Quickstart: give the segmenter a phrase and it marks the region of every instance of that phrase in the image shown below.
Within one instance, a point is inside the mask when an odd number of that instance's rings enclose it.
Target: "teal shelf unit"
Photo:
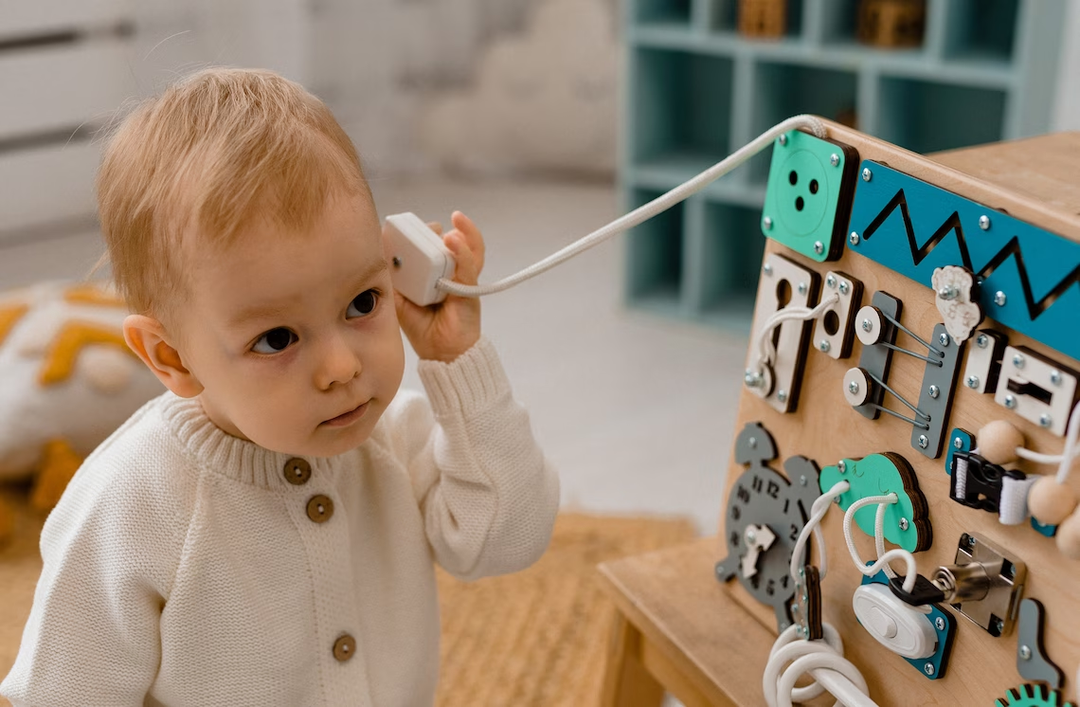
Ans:
[[[857,0],[788,0],[788,33],[780,39],[749,39],[736,32],[738,0],[624,0],[625,68],[622,82],[618,188],[623,210],[636,208],[696,175],[785,118],[805,112],[833,119],[854,115],[857,129],[922,154],[1047,132],[1062,41],[1066,0],[927,0],[925,33],[920,48],[880,49],[861,44],[856,39]],[[770,160],[768,149],[743,166],[667,212],[636,228],[629,236],[624,294],[628,306],[688,320],[747,331],[765,242],[759,226]]]

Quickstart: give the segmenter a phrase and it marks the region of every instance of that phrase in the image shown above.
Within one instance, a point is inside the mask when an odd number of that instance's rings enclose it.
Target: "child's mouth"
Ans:
[[[342,414],[334,418],[324,421],[322,424],[329,426],[336,427],[345,426],[351,424],[365,415],[370,401],[364,403],[352,410]]]

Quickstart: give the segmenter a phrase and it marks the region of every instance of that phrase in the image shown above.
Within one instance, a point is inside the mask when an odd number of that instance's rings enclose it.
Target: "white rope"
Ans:
[[[478,297],[505,290],[546,271],[620,233],[644,222],[696,193],[712,182],[736,168],[767,147],[781,135],[796,129],[807,129],[821,139],[828,135],[824,125],[818,118],[808,115],[799,115],[781,122],[715,165],[675,188],[575,242],[546,258],[510,276],[491,284],[471,286],[457,283],[442,277],[437,281],[436,288],[458,296],[467,297]]]
[[[824,581],[827,571],[827,553],[824,537],[820,527],[820,522],[834,503],[835,499],[851,488],[847,481],[839,481],[828,491],[816,499],[812,505],[810,516],[797,538],[791,557],[789,571],[794,582],[799,580],[798,572],[801,568],[799,563],[810,534],[814,534],[818,549],[819,561],[819,578]]]
[[[873,504],[879,504],[878,512],[882,520],[884,514],[883,507],[887,504],[894,504],[898,502],[898,497],[896,493],[891,493],[886,495],[865,497],[856,501],[850,505],[845,514],[843,527],[845,538],[850,555],[857,569],[866,576],[872,576],[885,567],[894,559],[903,559],[906,564],[906,572],[903,587],[904,591],[909,593],[913,591],[917,575],[917,569],[914,557],[911,553],[901,548],[895,548],[879,555],[876,562],[868,566],[863,562],[854,543],[854,539],[851,529],[854,519],[854,514],[863,507]],[[883,525],[875,524],[875,543],[876,547],[879,529],[883,531]]]
[[[1019,458],[1042,464],[1059,464],[1057,475],[1057,480],[1059,484],[1065,483],[1071,470],[1072,463],[1080,453],[1077,447],[1080,436],[1080,402],[1079,400],[1072,410],[1070,415],[1065,437],[1065,445],[1062,454],[1054,455],[1036,452],[1018,446],[1014,451]]]
[[[834,293],[813,308],[797,307],[787,307],[776,311],[765,320],[757,334],[755,345],[758,367],[756,373],[762,373],[764,367],[771,366],[776,356],[775,346],[772,340],[772,332],[775,327],[787,321],[798,321],[815,320],[823,316],[826,312],[839,303],[840,297],[839,293]]]
[[[865,679],[854,665],[843,657],[843,642],[837,630],[830,624],[823,623],[824,640],[808,641],[797,637],[797,625],[792,625],[779,635],[770,653],[762,679],[763,692],[768,707],[792,707],[794,702],[803,702],[813,699],[827,690],[839,700],[834,704],[850,707],[879,707],[868,695],[869,691]],[[796,681],[808,671],[815,682],[800,688],[795,686]]]

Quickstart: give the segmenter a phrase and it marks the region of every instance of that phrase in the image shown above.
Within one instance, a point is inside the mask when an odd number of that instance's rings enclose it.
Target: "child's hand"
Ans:
[[[464,298],[450,294],[443,302],[426,307],[420,307],[404,298],[400,293],[395,292],[395,303],[400,324],[410,343],[421,359],[451,362],[474,345],[480,337],[480,303],[478,298]],[[453,230],[443,235],[443,242],[457,261],[453,281],[467,285],[476,285],[484,262],[484,243],[480,231],[470,219],[458,210],[452,214]],[[431,229],[442,236],[440,224],[432,223]]]

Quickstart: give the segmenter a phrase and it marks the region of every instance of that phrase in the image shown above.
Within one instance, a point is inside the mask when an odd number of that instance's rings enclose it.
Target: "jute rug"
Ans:
[[[559,517],[549,550],[533,567],[515,574],[465,584],[440,571],[438,575],[443,627],[441,673],[437,707],[572,706],[595,704],[598,700],[614,608],[602,592],[595,566],[601,562],[653,550],[691,539],[694,531],[687,520],[609,517],[564,514]],[[15,528],[9,540],[0,546],[0,678],[6,675],[14,661],[41,566],[37,543],[43,517],[27,509],[25,490],[2,487],[0,497],[14,514]],[[0,697],[0,707],[8,707],[7,701]]]

